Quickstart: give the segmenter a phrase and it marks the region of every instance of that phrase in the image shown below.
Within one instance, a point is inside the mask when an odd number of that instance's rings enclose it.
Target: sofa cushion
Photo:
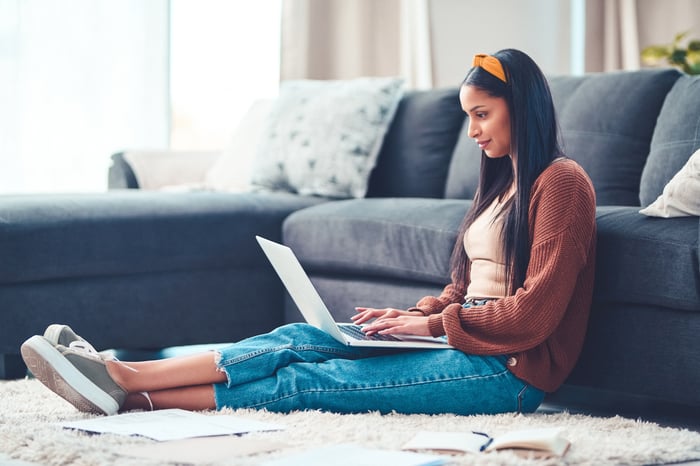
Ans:
[[[352,276],[375,277],[441,284],[445,284],[449,278],[447,267],[459,225],[471,201],[418,199],[368,199],[327,203],[297,211],[288,217],[283,226],[283,241],[293,248],[309,273],[323,276]],[[698,248],[698,217],[689,217],[666,219],[650,218],[639,213],[636,207],[604,206],[597,209],[598,245],[595,295],[598,301],[655,305],[689,310],[700,311],[700,284]]]
[[[550,82],[561,129],[564,149],[566,154],[580,163],[590,176],[595,187],[598,205],[639,205],[639,190],[641,174],[649,152],[649,146],[659,112],[667,94],[680,75],[675,69],[597,74],[577,77],[552,77]]]
[[[460,106],[457,87],[430,91],[411,91],[403,97],[383,144],[376,166],[370,178],[368,197],[443,197],[446,178],[451,156],[465,115]]]
[[[649,147],[656,120],[666,95],[680,75],[675,69],[608,73],[594,73],[582,76],[564,76],[550,77],[549,81],[560,126],[565,154],[579,162],[592,179],[596,192],[598,205],[639,205],[640,178],[649,151]],[[467,132],[463,130],[458,141],[447,183],[447,197],[471,197],[477,181],[480,153],[468,136]]]
[[[662,192],[664,187],[669,181],[683,166],[689,158],[700,146],[700,86],[700,76],[693,77],[683,76],[675,84],[668,94],[659,115],[651,142],[651,150],[642,174],[640,189],[640,201],[642,206],[647,206],[657,198]]]
[[[599,301],[661,306],[700,312],[700,284],[698,246],[699,236],[698,227],[700,222],[697,217],[684,217],[665,219],[650,217],[640,214],[637,208],[608,206],[597,208],[597,219],[598,231],[595,298]]]
[[[4,284],[79,277],[112,276],[169,271],[191,271],[239,265],[243,267],[266,263],[254,239],[255,234],[280,239],[282,220],[292,211],[321,202],[319,198],[303,197],[280,193],[259,194],[195,193],[158,193],[138,191],[124,191],[94,194],[26,195],[0,196],[0,283]]]
[[[293,192],[299,194],[341,198],[365,196],[371,171],[375,165],[381,145],[403,94],[403,80],[399,78],[358,78],[360,79],[322,81],[310,80],[288,81],[282,83],[279,95],[274,102],[258,145],[257,155],[253,165],[252,187],[264,190]]]
[[[316,206],[296,212],[286,219],[283,226],[283,239],[296,253],[302,263],[312,274],[321,272],[325,275],[337,275],[392,278],[408,281],[435,283],[445,285],[449,280],[449,261],[459,226],[469,206],[470,201],[408,198],[374,198],[370,199],[341,201]]]

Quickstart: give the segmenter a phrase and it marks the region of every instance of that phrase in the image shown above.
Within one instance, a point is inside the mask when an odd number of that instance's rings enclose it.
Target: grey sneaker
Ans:
[[[35,377],[51,390],[69,402],[79,410],[85,412],[110,415],[117,413],[126,400],[127,392],[114,381],[107,371],[105,364],[106,356],[97,353],[91,345],[85,341],[75,340],[67,346],[54,344],[42,336],[36,335],[24,342],[21,347],[21,354],[27,366]]]
[[[70,326],[63,324],[51,324],[46,329],[43,336],[55,346],[61,345],[67,347],[75,341],[86,342],[82,337],[74,332]],[[113,355],[113,350],[106,350],[98,353],[108,359],[110,359]]]
[[[74,332],[68,325],[58,324],[53,324],[48,326],[44,333],[43,337],[55,346],[60,345],[68,347],[73,341],[86,341]]]

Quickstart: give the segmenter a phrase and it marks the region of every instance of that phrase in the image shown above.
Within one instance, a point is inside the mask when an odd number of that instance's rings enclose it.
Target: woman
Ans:
[[[120,362],[98,353],[67,326],[52,325],[43,336],[33,336],[22,345],[22,354],[29,368],[40,381],[83,411],[108,414],[135,409],[181,408],[185,409],[260,408],[284,412],[302,409],[319,409],[342,412],[460,413],[533,412],[548,392],[556,390],[572,370],[583,343],[592,295],[595,251],[595,195],[588,176],[576,163],[561,156],[553,103],[545,77],[530,57],[516,50],[503,50],[492,56],[478,54],[461,87],[459,100],[469,119],[468,133],[483,150],[478,192],[464,220],[453,252],[452,281],[438,297],[424,297],[410,310],[358,308],[353,320],[367,333],[445,336],[455,349],[433,350],[394,350],[347,347],[308,324],[292,324],[242,341],[217,352],[147,362]]]

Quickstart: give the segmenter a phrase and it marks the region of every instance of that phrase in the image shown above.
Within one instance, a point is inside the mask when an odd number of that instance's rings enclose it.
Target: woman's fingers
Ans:
[[[362,328],[369,335],[376,333],[383,334],[405,334],[429,336],[430,332],[428,324],[428,317],[424,316],[418,316],[414,315],[410,316],[403,315],[396,317],[378,319]]]
[[[388,317],[383,317],[377,319],[371,323],[364,326],[363,331],[369,335],[376,333],[382,333],[387,331],[397,326],[398,322],[398,318]]]
[[[376,333],[404,333],[424,335],[429,334],[427,326],[427,317],[424,322],[417,324],[417,319],[425,316],[408,311],[391,308],[380,309],[363,307],[356,307],[357,314],[350,318],[357,325],[363,325],[363,331],[369,335]]]
[[[350,318],[355,324],[360,324],[369,320],[376,318],[378,310],[370,308],[358,307],[356,309],[357,313]]]
[[[350,318],[356,324],[360,324],[368,321],[372,319],[378,319],[384,317],[394,317],[400,315],[400,311],[396,309],[390,308],[379,309],[362,307],[356,307],[357,314],[356,314]]]

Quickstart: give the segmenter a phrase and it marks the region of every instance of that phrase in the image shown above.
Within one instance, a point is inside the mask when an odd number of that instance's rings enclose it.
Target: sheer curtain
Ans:
[[[284,0],[282,18],[281,79],[350,79],[363,76],[404,76],[409,88],[430,88],[433,84],[428,0]]]
[[[2,94],[0,116],[0,192],[100,191],[105,189],[110,154],[131,147],[167,148],[169,133],[168,49],[169,6],[168,0],[0,0],[0,87]]]

